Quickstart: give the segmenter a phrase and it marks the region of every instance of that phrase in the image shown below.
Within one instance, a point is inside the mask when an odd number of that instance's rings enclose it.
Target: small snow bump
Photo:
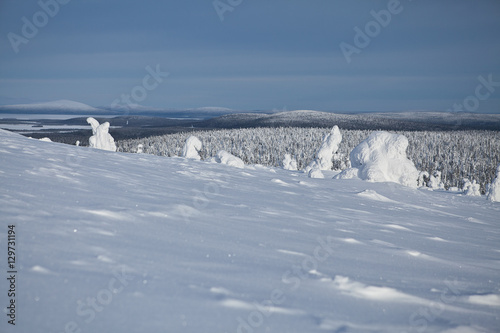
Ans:
[[[210,290],[210,292],[216,294],[229,296],[233,294],[232,292],[227,289],[226,289],[222,287],[211,287]]]
[[[347,243],[354,244],[361,244],[363,243],[353,238],[344,238],[346,239],[343,239],[341,240]]]
[[[444,239],[439,237],[427,237],[428,239],[441,242],[448,242]]]
[[[277,249],[276,251],[282,253],[291,255],[300,256],[307,256],[304,254],[299,252],[288,250],[281,249]]]
[[[97,260],[101,261],[102,262],[109,263],[113,263],[114,261],[110,258],[104,255],[99,255],[98,257],[97,255]]]
[[[271,182],[284,186],[288,187],[291,186],[287,183],[279,179],[274,178],[274,179],[271,180]]]
[[[384,196],[377,193],[376,191],[372,190],[367,190],[357,193],[358,196],[369,199],[382,202],[390,202],[395,203],[396,201],[390,199]]]
[[[417,251],[413,251],[409,250],[407,251],[406,252],[406,253],[412,256],[417,257],[421,256],[421,253]]]
[[[386,226],[386,227],[394,229],[409,231],[413,231],[405,227],[398,225],[392,224],[388,224],[384,226]]]
[[[52,274],[52,272],[48,269],[38,265],[36,265],[31,268],[31,271],[42,274]]]
[[[491,306],[495,306],[500,307],[500,295],[492,294],[488,294],[490,295],[473,295],[468,297],[468,301],[471,303],[475,304]]]

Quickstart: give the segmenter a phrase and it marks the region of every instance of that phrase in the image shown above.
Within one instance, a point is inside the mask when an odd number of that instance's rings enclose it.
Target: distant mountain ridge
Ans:
[[[335,125],[345,129],[390,130],[454,130],[475,129],[500,130],[500,114],[486,114],[439,112],[412,112],[408,111],[404,112],[370,113],[345,114],[306,110],[298,110],[267,114],[244,113],[224,115],[219,117],[206,120],[203,125],[207,127],[218,128],[259,127],[331,127]]]
[[[164,109],[145,107],[140,105],[109,107],[94,107],[83,103],[67,100],[59,100],[51,102],[0,106],[0,113],[7,114],[58,114],[77,115],[100,116],[125,118],[133,116],[171,118],[188,120],[199,128],[273,127],[281,126],[302,127],[331,127],[335,124],[344,129],[391,130],[454,130],[477,129],[495,130],[500,131],[500,114],[486,114],[459,112],[417,111],[389,112],[340,113],[307,110],[285,111],[280,112],[272,111],[254,111],[248,112],[219,107],[206,107],[186,109]]]
[[[209,118],[237,112],[240,111],[222,107],[205,107],[182,109],[156,108],[144,106],[138,104],[94,107],[83,103],[69,100],[58,100],[56,101],[47,102],[24,104],[0,105],[0,113],[13,114],[66,114],[70,115],[75,114],[128,116],[130,115],[151,116],[179,118]]]

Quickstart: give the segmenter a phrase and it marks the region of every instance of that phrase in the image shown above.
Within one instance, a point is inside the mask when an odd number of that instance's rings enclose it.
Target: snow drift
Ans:
[[[110,124],[107,122],[100,124],[95,118],[89,117],[86,121],[92,126],[93,135],[89,139],[89,147],[94,148],[111,151],[116,151],[116,146],[113,137],[109,133],[109,128]]]
[[[408,141],[406,137],[402,135],[380,131],[374,132],[365,140],[352,150],[350,154],[351,168],[345,170],[335,177],[337,179],[347,179],[355,177],[365,180],[375,182],[394,182],[411,187],[417,187],[417,182],[419,174],[412,161],[409,160],[406,155],[406,150],[408,146]]]

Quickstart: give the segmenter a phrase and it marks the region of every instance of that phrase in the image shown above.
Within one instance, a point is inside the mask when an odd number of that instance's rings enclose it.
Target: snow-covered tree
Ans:
[[[417,187],[417,182],[419,174],[412,161],[407,158],[406,151],[408,145],[408,141],[406,137],[402,135],[385,132],[373,132],[369,137],[354,148],[350,154],[350,159],[352,164],[352,168],[343,171],[334,178],[339,179],[345,179],[351,177],[355,174],[361,179],[376,182],[394,182],[411,187]],[[352,171],[357,169],[357,172]]]
[[[312,161],[305,171],[309,173],[311,169],[327,170],[331,170],[333,166],[333,162],[332,160],[334,155],[337,151],[342,140],[342,135],[339,129],[336,125],[331,129],[330,133],[324,136],[322,143],[319,149],[316,154],[316,159]]]
[[[468,196],[481,196],[480,187],[480,185],[474,180],[471,182],[469,179],[465,179],[463,180],[464,184],[463,189],[463,193]]]
[[[488,192],[487,199],[493,202],[500,202],[500,164],[499,164],[496,171],[496,177],[490,185],[489,188]]]
[[[233,155],[226,151],[222,150],[217,153],[217,154],[215,158],[216,162],[219,163],[223,164],[227,164],[227,165],[239,168],[244,168],[244,162],[239,158]]]
[[[287,170],[296,171],[297,169],[297,162],[295,158],[292,158],[290,154],[285,154],[284,158],[282,162],[283,169]]]
[[[109,121],[99,125],[99,122],[90,116],[86,121],[92,126],[93,135],[89,139],[89,147],[94,148],[111,151],[116,151],[116,146],[113,137],[109,133],[109,125],[110,127]]]
[[[199,151],[201,150],[203,146],[201,141],[195,136],[191,136],[186,140],[182,153],[182,157],[199,160],[202,158],[199,155]]]
[[[427,187],[428,182],[430,178],[430,176],[428,172],[426,171],[420,171],[419,176],[417,181],[417,185],[420,187]]]
[[[444,190],[445,188],[444,184],[441,179],[441,174],[443,174],[439,171],[435,170],[431,176],[429,177],[428,186],[430,188],[434,190]]]

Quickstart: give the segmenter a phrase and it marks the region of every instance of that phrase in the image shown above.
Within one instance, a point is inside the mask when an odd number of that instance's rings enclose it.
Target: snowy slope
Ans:
[[[302,173],[249,165],[242,169],[209,162],[136,154],[124,154],[38,141],[0,130],[0,247],[3,277],[7,275],[7,225],[15,224],[17,241],[16,328],[8,324],[5,314],[0,319],[0,332],[374,332],[499,332],[500,321],[500,206],[481,198],[413,189],[390,183],[373,183],[356,180],[311,179]],[[2,277],[0,284],[0,305],[7,306],[8,280]]]

